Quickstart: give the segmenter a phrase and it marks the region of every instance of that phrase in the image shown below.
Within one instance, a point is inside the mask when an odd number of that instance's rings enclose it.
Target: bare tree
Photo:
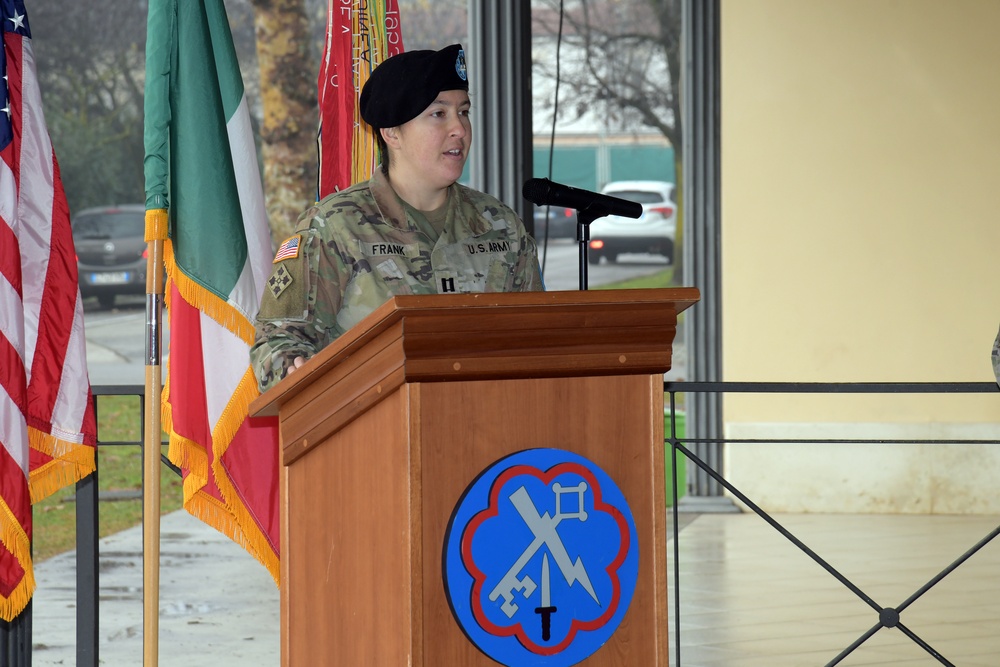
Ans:
[[[468,33],[468,0],[399,0],[401,23],[404,45],[407,50],[424,49],[438,50],[451,44],[463,41]]]
[[[317,69],[310,41],[310,24],[304,0],[252,0],[254,15],[263,117],[260,132],[264,169],[265,202],[274,238],[279,240],[290,235],[298,216],[316,197],[317,154],[315,138],[318,121],[316,76]]]
[[[143,80],[146,33],[146,0],[90,0],[86,3],[56,0],[33,4],[29,15],[46,116],[71,209],[144,200],[143,159]],[[316,87],[319,48],[308,32],[326,15],[309,20],[302,0],[241,0],[225,0],[260,145],[268,213],[274,236],[287,236],[296,218],[315,197],[317,154],[314,140],[317,126]]]
[[[560,39],[574,56],[570,62],[556,62],[554,58],[533,62],[533,74],[553,82],[558,78],[564,107],[552,112],[571,120],[606,114],[622,128],[641,126],[655,129],[665,137],[674,149],[674,165],[677,178],[676,193],[682,193],[682,130],[680,109],[681,35],[681,0],[552,0],[539,0],[533,15],[533,35],[551,40]],[[675,247],[681,249],[683,242],[683,201],[679,201]],[[674,252],[673,279],[676,283],[682,279],[682,252]]]
[[[33,2],[28,16],[45,114],[71,211],[93,206],[144,201],[144,184],[141,166],[143,158],[143,74],[145,47],[145,12],[112,0],[93,0],[89,2]]]
[[[681,123],[679,103],[681,9],[680,0],[576,0],[569,3],[562,17],[562,42],[580,59],[559,70],[561,89],[565,91],[567,113],[579,118],[589,113],[612,113],[622,124],[635,123],[657,130],[670,142],[679,158],[681,150]],[[533,34],[556,39],[560,30],[560,0],[545,0],[533,15]],[[555,80],[557,62],[542,61],[533,63],[535,75]]]

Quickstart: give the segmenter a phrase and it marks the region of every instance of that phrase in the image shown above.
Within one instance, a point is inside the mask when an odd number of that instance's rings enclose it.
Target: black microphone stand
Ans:
[[[579,288],[582,292],[588,290],[588,266],[589,262],[588,258],[590,234],[590,224],[595,220],[603,215],[602,213],[588,210],[578,210],[577,217],[577,240],[579,244]]]
[[[522,188],[523,197],[537,206],[556,204],[570,208],[577,207],[577,239],[580,245],[579,252],[579,290],[584,291],[588,289],[588,249],[590,237],[589,225],[596,219],[613,213],[627,217],[639,218],[642,214],[642,205],[628,200],[583,190],[555,183],[543,178],[535,178],[527,180]],[[549,211],[546,207],[546,219]]]

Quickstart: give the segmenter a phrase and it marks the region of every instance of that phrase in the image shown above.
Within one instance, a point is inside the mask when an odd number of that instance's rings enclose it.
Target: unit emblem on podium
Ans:
[[[446,539],[444,561],[446,590],[453,613],[467,636],[488,656],[504,665],[570,666],[582,661],[603,646],[620,624],[630,604],[636,586],[639,556],[636,527],[624,496],[608,475],[585,457],[558,449],[532,449],[513,454],[492,465],[472,483],[453,514]]]

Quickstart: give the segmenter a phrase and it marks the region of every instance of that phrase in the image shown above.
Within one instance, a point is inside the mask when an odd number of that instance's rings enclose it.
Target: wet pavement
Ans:
[[[232,540],[183,510],[163,516],[160,524],[159,665],[166,667],[214,667],[279,665],[279,591],[268,571]],[[100,540],[100,610],[98,656],[101,664],[119,666],[143,665],[143,585],[142,526],[136,527]],[[33,600],[33,666],[76,665],[76,552],[58,555],[35,566],[38,587]]]

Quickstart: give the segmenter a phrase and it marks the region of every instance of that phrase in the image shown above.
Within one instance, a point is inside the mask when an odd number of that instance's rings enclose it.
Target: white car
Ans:
[[[676,229],[676,204],[674,200],[675,184],[662,181],[635,180],[610,182],[600,191],[605,194],[642,204],[644,213],[636,219],[612,215],[599,218],[591,223],[588,259],[590,264],[598,264],[602,257],[614,263],[620,254],[631,253],[645,253],[662,255],[672,262]]]

